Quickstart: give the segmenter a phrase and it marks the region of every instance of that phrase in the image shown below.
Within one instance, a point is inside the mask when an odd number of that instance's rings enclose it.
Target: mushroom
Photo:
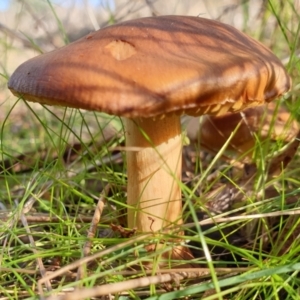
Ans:
[[[125,122],[128,182],[127,186],[128,224],[130,228],[136,227],[138,232],[160,232],[167,227],[182,223],[181,168],[182,142],[180,116],[186,114],[197,116],[205,114],[218,115],[260,105],[276,98],[290,89],[291,81],[279,59],[263,45],[230,26],[219,22],[198,17],[178,16],[162,16],[131,20],[101,29],[55,51],[38,56],[20,65],[9,79],[8,86],[13,94],[27,100],[49,105],[57,105],[103,112],[122,117]]]
[[[291,116],[283,106],[276,108],[276,104],[273,102],[263,106],[249,108],[241,112],[233,113],[229,113],[219,116],[203,116],[199,122],[199,118],[194,118],[188,123],[187,130],[190,141],[198,143],[205,149],[213,153],[217,153],[225,144],[230,137],[230,141],[226,149],[235,155],[239,157],[244,161],[251,161],[251,157],[257,140],[255,134],[262,142],[267,139],[274,141],[280,141],[287,143],[293,140],[298,135],[298,125],[296,121],[292,121]],[[235,134],[231,137],[232,133]]]

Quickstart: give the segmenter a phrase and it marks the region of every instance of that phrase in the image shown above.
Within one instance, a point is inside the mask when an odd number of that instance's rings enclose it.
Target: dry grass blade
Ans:
[[[42,277],[43,279],[46,275],[46,270],[43,263],[42,259],[39,256],[39,252],[35,249],[37,249],[35,242],[30,230],[25,214],[29,211],[30,211],[36,199],[35,197],[30,197],[22,209],[20,216],[21,221],[27,233],[27,235],[31,245],[31,249],[34,254],[36,254],[37,265],[38,265]],[[47,183],[49,184],[46,184],[42,192],[41,191],[37,197],[38,197],[42,196],[48,189],[51,184],[52,183]],[[47,290],[50,291],[52,290],[51,284],[49,280],[46,280],[45,283]],[[16,202],[17,206],[18,206],[17,200]]]
[[[161,274],[153,276],[147,276],[116,283],[112,283],[85,289],[76,289],[76,291],[64,295],[56,296],[51,296],[46,299],[49,300],[79,300],[86,299],[92,297],[102,296],[112,294],[116,294],[131,290],[137,288],[145,287],[154,284],[160,284],[173,282],[178,289],[180,288],[180,281],[197,277],[199,277],[199,272],[202,277],[205,272],[201,271],[190,272],[180,271],[177,273]]]
[[[111,188],[111,187],[108,183],[104,189],[98,201],[90,227],[88,231],[87,240],[84,246],[83,251],[83,256],[86,257],[90,254],[91,250],[92,243],[92,239],[94,238],[97,228],[98,223],[99,224],[102,213],[104,208],[105,200],[105,199]],[[84,265],[80,265],[78,269],[77,278],[77,280],[79,280],[83,277],[84,273],[84,269],[85,267]]]
[[[29,224],[35,224],[44,223],[42,224],[49,223],[54,223],[58,222],[62,220],[66,221],[66,219],[67,219],[72,223],[91,223],[93,218],[89,216],[81,216],[73,217],[69,215],[67,218],[53,216],[46,213],[28,213],[30,214],[26,214],[26,219]],[[11,219],[12,211],[1,211],[0,214],[0,223],[5,223],[9,221]],[[16,222],[20,223],[21,221],[20,220],[16,220]]]
[[[299,216],[300,214],[300,209],[294,209],[292,210],[276,211],[268,213],[254,214],[226,217],[218,217],[218,216],[207,219],[200,221],[199,220],[199,225],[207,225],[221,223],[228,223],[234,221],[240,221],[258,219],[269,217],[290,216]],[[188,223],[184,225],[187,228],[192,228],[196,225],[193,223]]]
[[[152,233],[150,233],[146,234],[140,235],[122,243],[99,252],[87,257],[85,257],[76,261],[75,262],[63,267],[56,271],[39,280],[38,283],[38,290],[41,296],[43,296],[44,292],[42,286],[47,280],[51,280],[69,271],[79,267],[90,262],[105,256],[115,251],[117,251],[126,247],[142,241],[151,236],[152,236]],[[103,264],[106,262],[104,261],[103,261],[98,264]]]
[[[37,264],[38,266],[42,277],[45,277],[46,275],[46,270],[43,263],[42,259],[39,256],[39,252],[35,249],[37,249],[34,239],[32,235],[29,227],[27,222],[25,214],[22,211],[21,216],[21,220],[25,229],[27,233],[28,238],[30,242],[32,252],[37,255],[36,256]],[[45,283],[47,290],[50,291],[52,290],[51,283],[49,280],[46,280]]]

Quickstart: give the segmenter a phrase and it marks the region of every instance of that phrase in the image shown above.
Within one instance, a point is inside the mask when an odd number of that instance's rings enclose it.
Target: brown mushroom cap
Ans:
[[[198,118],[193,118],[189,123],[187,127],[188,135],[192,142],[199,142],[203,148],[213,153],[217,153],[224,145],[231,136],[227,149],[238,155],[244,155],[251,156],[255,146],[258,136],[261,141],[268,139],[275,141],[279,140],[287,143],[294,139],[298,133],[299,127],[296,121],[292,119],[290,113],[283,107],[276,108],[276,104],[273,102],[263,106],[246,109],[241,113],[228,113],[218,116],[203,116],[200,123]],[[235,134],[231,137],[232,133]]]
[[[206,113],[219,114],[229,111],[236,111],[268,102],[289,90],[291,82],[280,61],[263,45],[230,26],[211,20],[198,17],[170,16],[163,16],[132,20],[102,29],[62,48],[34,58],[20,65],[10,78],[8,86],[15,95],[21,95],[27,100],[53,105],[58,105],[106,112],[110,114],[128,117],[150,117],[171,112],[199,115]]]

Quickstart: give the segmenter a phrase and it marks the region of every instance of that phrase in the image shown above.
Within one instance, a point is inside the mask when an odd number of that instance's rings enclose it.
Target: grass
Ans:
[[[224,163],[221,159],[224,149],[214,155],[201,152],[194,143],[184,148],[189,166],[184,169],[189,175],[182,184],[185,206],[184,241],[191,241],[190,247],[197,255],[192,262],[196,268],[185,268],[184,272],[176,270],[179,263],[168,258],[165,263],[173,270],[159,270],[164,276],[157,276],[158,266],[156,262],[160,255],[173,247],[173,242],[155,253],[145,251],[145,245],[160,242],[151,233],[140,236],[127,236],[122,227],[115,227],[113,232],[111,225],[124,225],[126,206],[126,170],[123,153],[117,148],[124,143],[122,120],[104,114],[26,104],[7,93],[6,85],[10,74],[12,61],[24,48],[23,38],[28,41],[29,48],[44,50],[54,44],[62,45],[68,41],[68,27],[63,21],[60,8],[54,1],[44,1],[38,8],[34,0],[26,2],[19,1],[14,15],[16,24],[22,24],[21,28],[9,27],[17,36],[13,44],[11,33],[1,29],[1,110],[1,163],[0,184],[1,206],[5,207],[0,213],[1,268],[0,279],[0,293],[3,299],[39,299],[38,292],[43,291],[49,279],[54,290],[58,292],[81,286],[81,290],[72,295],[72,299],[84,299],[96,294],[101,300],[101,287],[105,292],[114,291],[117,299],[300,299],[299,256],[299,156],[298,151],[286,169],[277,177],[267,176],[269,158],[283,146],[281,142],[271,144],[269,139],[263,142],[258,137],[252,165],[254,172],[250,181],[245,182],[240,175],[232,177],[231,173],[236,170],[229,164],[215,176],[211,175]],[[255,37],[271,48],[286,63],[287,69],[293,79],[293,90],[279,104],[288,108],[292,119],[299,120],[299,83],[300,73],[299,50],[299,4],[292,0],[282,1],[269,0],[262,5],[254,22],[251,18],[253,2],[241,1],[240,6],[228,6],[220,15],[223,22],[229,16],[242,12],[242,30]],[[105,194],[106,202],[96,237],[92,239],[91,255],[88,266],[82,270],[85,275],[79,282],[75,280],[77,269],[84,262],[83,249],[87,239],[87,234],[98,200],[109,183],[110,191]],[[42,33],[37,37],[33,37],[31,31],[21,22],[24,16],[31,17],[45,10],[48,22],[54,26],[53,32],[47,32],[48,28],[37,23]],[[124,11],[146,9],[144,5],[124,1],[122,8],[107,6],[108,18],[100,19],[102,23],[123,20]],[[207,208],[216,201],[223,203],[223,196],[234,192],[234,203],[229,211],[215,212]],[[41,275],[42,266],[49,272],[49,276]],[[49,34],[57,37],[58,41],[49,41]],[[152,268],[146,269],[146,262],[153,263]],[[169,281],[170,271],[173,275],[171,283],[162,284]],[[150,5],[149,14],[155,10]],[[205,220],[205,215],[213,217]]]

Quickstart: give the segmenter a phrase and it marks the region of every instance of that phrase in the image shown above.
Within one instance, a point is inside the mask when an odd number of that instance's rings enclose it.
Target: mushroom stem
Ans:
[[[182,164],[182,151],[181,128],[179,116],[171,115],[160,119],[140,118],[132,120],[126,119],[126,144],[127,152],[128,186],[127,190],[128,196],[128,226],[132,228],[136,227],[138,232],[160,231],[163,228],[172,224],[181,224],[182,205],[180,184]]]

